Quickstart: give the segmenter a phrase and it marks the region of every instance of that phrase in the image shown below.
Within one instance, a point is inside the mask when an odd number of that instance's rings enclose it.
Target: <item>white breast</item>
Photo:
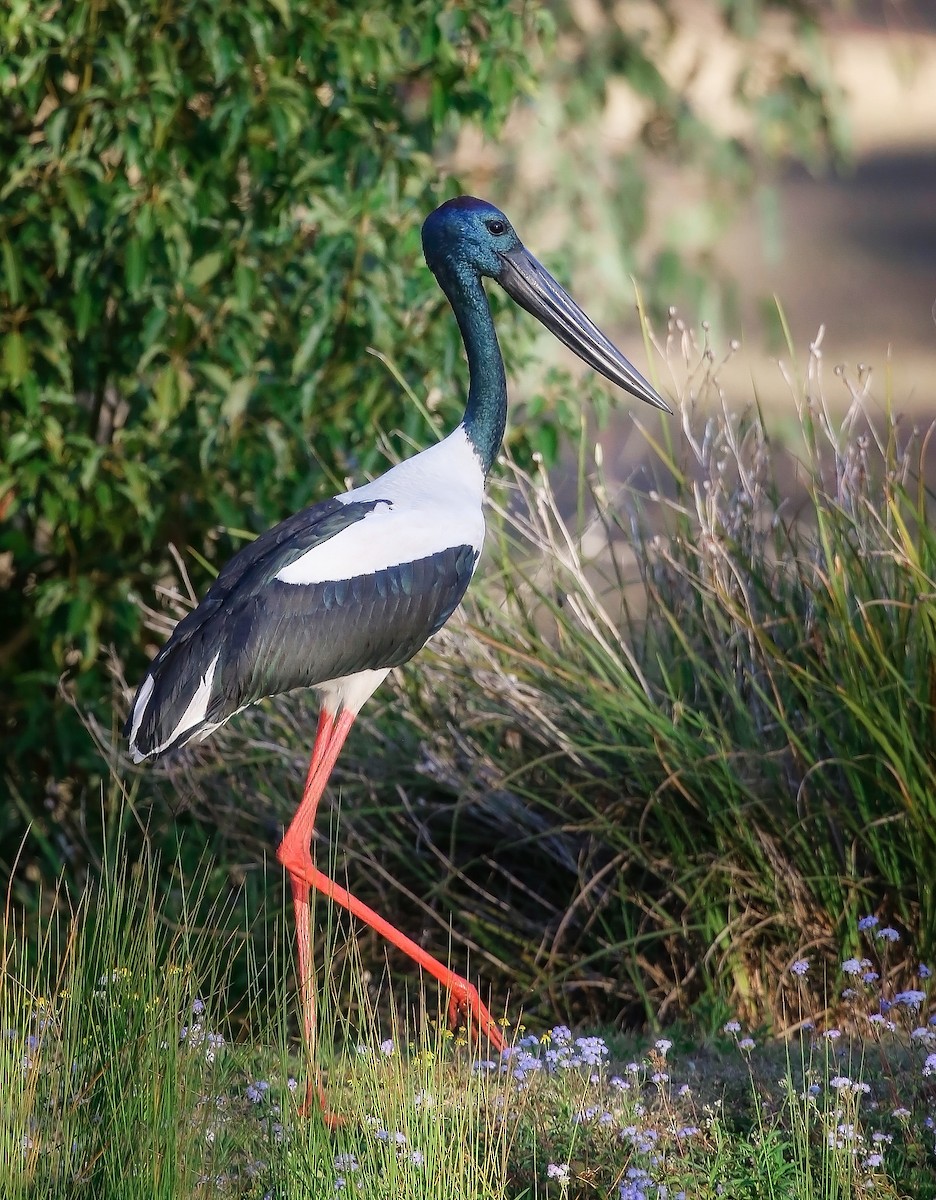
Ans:
[[[373,511],[325,542],[317,545],[278,572],[275,578],[287,584],[305,585],[350,579],[427,557],[454,546],[471,545],[480,553],[484,535],[482,508],[484,476],[480,461],[462,425],[438,444],[397,465],[375,481],[338,496],[339,502],[378,501]]]

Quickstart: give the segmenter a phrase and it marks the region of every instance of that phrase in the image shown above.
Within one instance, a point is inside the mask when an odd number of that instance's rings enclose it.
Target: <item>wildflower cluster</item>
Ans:
[[[933,1001],[929,989],[933,971],[921,962],[899,988],[887,959],[891,948],[901,940],[900,932],[871,913],[858,921],[856,932],[864,942],[866,953],[846,956],[840,960],[842,1013],[847,1019],[840,1028],[833,1025],[817,1031],[810,1019],[801,1019],[798,1024],[807,1043],[803,1053],[805,1075],[801,1088],[794,1090],[790,1077],[780,1083],[788,1089],[788,1104],[804,1113],[814,1112],[823,1125],[825,1145],[851,1163],[850,1170],[865,1190],[872,1188],[871,1177],[885,1166],[885,1153],[895,1134],[886,1128],[873,1128],[883,1117],[906,1125],[914,1110],[898,1098],[899,1082],[909,1076],[911,1103],[918,1107],[927,1092],[913,1085],[913,1077],[936,1075],[936,1015],[928,1015]],[[844,1067],[867,1056],[861,1040],[869,1034],[877,1046],[885,1071],[872,1081]],[[756,1046],[737,1020],[729,1020],[723,1028],[741,1051],[752,1052]],[[791,978],[798,981],[807,980],[812,966],[808,958],[796,958],[788,968]],[[923,1128],[936,1128],[936,1115],[920,1110]]]
[[[603,1038],[595,1036],[574,1037],[567,1026],[559,1025],[540,1036],[526,1035],[504,1050],[499,1060],[488,1059],[475,1062],[475,1070],[490,1072],[509,1073],[520,1086],[526,1084],[530,1075],[541,1072],[551,1076],[570,1071],[586,1071],[591,1082],[599,1083],[610,1052]]]
[[[214,1064],[218,1055],[225,1047],[225,1038],[221,1033],[207,1029],[203,1020],[205,1009],[204,1001],[197,997],[191,1005],[192,1019],[191,1023],[182,1026],[179,1033],[179,1041],[189,1049],[203,1050],[205,1062],[210,1065]]]
[[[516,1081],[517,1093],[536,1091],[534,1102],[548,1096],[551,1088],[557,1096],[574,1094],[579,1102],[572,1121],[595,1151],[600,1144],[610,1164],[622,1160],[616,1187],[623,1200],[654,1200],[664,1197],[674,1198],[684,1193],[670,1183],[670,1163],[679,1163],[696,1140],[704,1152],[706,1120],[696,1110],[692,1091],[687,1083],[673,1085],[667,1059],[673,1043],[660,1037],[639,1061],[633,1059],[616,1072],[610,1072],[610,1050],[601,1037],[574,1037],[566,1026],[557,1026],[539,1037],[525,1037],[503,1055],[503,1069],[524,1076]],[[545,1180],[558,1185],[562,1196],[576,1181],[575,1171],[568,1160],[557,1155],[546,1165]],[[553,1148],[573,1149],[572,1141],[564,1148],[560,1140]]]

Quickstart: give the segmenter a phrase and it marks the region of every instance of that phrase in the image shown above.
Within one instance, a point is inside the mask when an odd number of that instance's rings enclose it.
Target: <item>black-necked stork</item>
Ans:
[[[450,1019],[464,1017],[476,1038],[482,1032],[499,1051],[504,1037],[474,988],[318,869],[310,847],[318,803],[356,714],[393,667],[408,661],[449,618],[463,596],[478,562],[485,530],[482,508],[485,481],[502,441],[507,411],[506,375],[482,278],[493,278],[588,365],[635,396],[666,412],[669,407],[522,244],[505,215],[491,204],[467,195],[442,204],[426,220],[421,234],[426,261],[453,308],[467,353],[470,383],[464,419],[451,435],[368,483],[294,514],[238,552],[225,566],[198,606],[181,621],[152,663],[137,692],[125,728],[135,763],[205,738],[235,714],[263,698],[301,688],[314,688],[322,706],[301,803],[276,853],[291,882],[297,928],[298,968],[306,1045],[314,1068],[315,1012],[309,917],[310,888],[318,889],[401,949],[450,991]]]

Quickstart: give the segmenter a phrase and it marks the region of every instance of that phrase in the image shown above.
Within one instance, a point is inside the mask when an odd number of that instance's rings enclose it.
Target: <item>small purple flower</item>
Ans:
[[[925,992],[919,990],[912,989],[895,994],[894,1003],[914,1010],[918,1009],[926,998]]]
[[[868,971],[863,974],[862,979],[863,983],[869,986],[872,985],[878,981],[880,977],[878,973],[874,971]]]
[[[932,971],[926,964],[920,963],[918,967],[918,976],[922,979],[929,979],[932,975]]]
[[[609,1053],[608,1047],[602,1038],[597,1036],[581,1037],[576,1039],[575,1043],[581,1062],[591,1066],[598,1066]]]
[[[866,1168],[873,1169],[880,1167],[883,1162],[883,1155],[878,1152],[874,1152],[867,1157],[864,1164]]]
[[[723,1031],[726,1033],[736,1033],[740,1032],[741,1026],[737,1020],[728,1020],[723,1027]]]
[[[796,976],[801,977],[806,975],[809,969],[810,963],[808,959],[804,958],[795,961],[791,964],[790,969],[791,973]]]
[[[873,928],[878,925],[879,921],[878,917],[871,915],[866,915],[858,921],[858,931],[865,931]]]
[[[749,1037],[746,1037],[739,1040],[738,1047],[743,1051],[749,1051],[754,1049],[756,1044],[753,1038]]]
[[[830,1130],[827,1136],[827,1140],[830,1147],[840,1149],[845,1149],[856,1142],[858,1136],[858,1132],[854,1123],[848,1122],[843,1122],[837,1125],[836,1130]]]
[[[884,927],[877,932],[876,937],[880,940],[884,940],[888,942],[894,943],[900,940],[900,935],[898,931],[891,927]]]
[[[842,966],[842,971],[846,974],[852,976],[859,975],[866,965],[871,965],[865,960],[860,960],[856,958],[851,958],[843,961]]]
[[[561,1186],[565,1186],[569,1183],[570,1173],[570,1168],[568,1163],[550,1163],[547,1167],[547,1178],[556,1180]]]
[[[640,1168],[629,1168],[625,1179],[620,1185],[620,1200],[648,1200],[648,1193],[645,1189],[651,1186],[650,1176]]]
[[[936,1074],[936,1053],[928,1055],[925,1061],[922,1072],[924,1076],[930,1076]]]
[[[382,1054],[389,1057],[393,1055],[394,1051],[394,1043],[392,1039],[386,1039],[380,1043],[379,1048]]]

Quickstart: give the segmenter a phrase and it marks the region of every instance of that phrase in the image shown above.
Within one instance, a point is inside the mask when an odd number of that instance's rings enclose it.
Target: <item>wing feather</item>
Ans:
[[[366,575],[302,585],[283,582],[276,576],[289,564],[373,511],[382,500],[349,502],[333,500],[303,510],[258,538],[229,561],[198,607],[182,620],[154,660],[138,691],[126,727],[135,759],[161,754],[222,723],[240,709],[264,697],[317,684],[365,670],[392,667],[406,661],[445,623],[463,596],[479,555],[472,545],[460,545]]]

